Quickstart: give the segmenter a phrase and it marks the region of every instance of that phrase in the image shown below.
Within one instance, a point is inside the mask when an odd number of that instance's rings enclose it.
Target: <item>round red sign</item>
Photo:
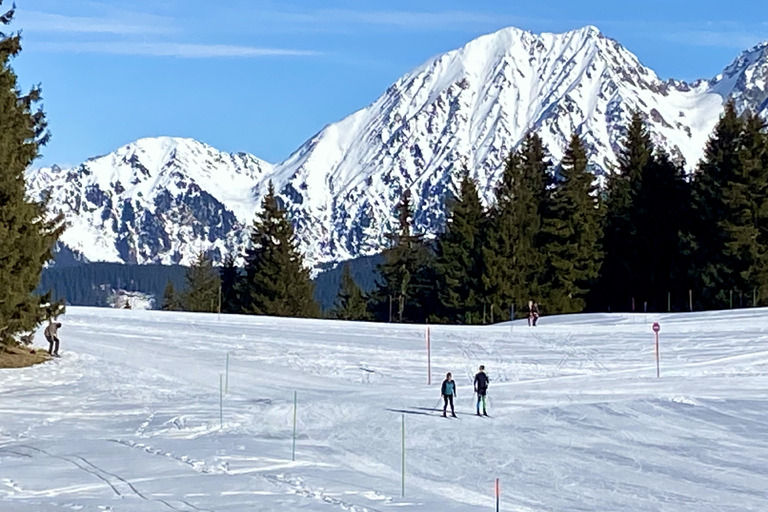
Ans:
[[[654,332],[659,332],[660,330],[660,325],[658,322],[654,322],[652,328]]]

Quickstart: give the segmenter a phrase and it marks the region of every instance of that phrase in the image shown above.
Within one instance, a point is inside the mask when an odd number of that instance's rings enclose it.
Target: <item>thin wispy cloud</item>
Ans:
[[[405,10],[389,10],[367,11],[344,9],[321,9],[319,10],[298,12],[294,11],[262,11],[256,15],[259,19],[282,23],[284,28],[310,29],[320,31],[346,31],[353,28],[368,29],[375,27],[383,29],[393,29],[411,31],[444,31],[467,30],[484,26],[489,27],[519,23],[531,20],[525,20],[495,13],[457,10],[432,12]]]
[[[663,38],[669,41],[689,46],[712,47],[740,49],[746,49],[768,40],[768,30],[763,33],[753,33],[742,31],[693,30],[686,30],[668,34],[663,34]]]
[[[719,48],[743,50],[768,40],[768,23],[747,24],[740,22],[725,20],[715,21],[681,22],[648,21],[638,20],[630,22],[613,20],[600,22],[600,26],[616,28],[645,37],[667,41],[686,46]]]
[[[75,16],[35,11],[18,11],[16,16],[18,24],[26,31],[48,33],[73,33],[96,34],[135,35],[160,34],[169,34],[177,32],[172,19],[161,16],[141,13],[134,13],[121,11],[118,16]]]
[[[200,44],[165,42],[153,42],[147,43],[123,41],[119,42],[39,42],[32,44],[34,51],[60,53],[81,53],[135,56],[169,57],[194,59],[215,58],[251,58],[277,56],[315,56],[321,54],[317,51],[221,44]]]

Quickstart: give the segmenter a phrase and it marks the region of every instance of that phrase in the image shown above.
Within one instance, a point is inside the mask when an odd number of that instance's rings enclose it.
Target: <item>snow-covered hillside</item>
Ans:
[[[501,511],[620,510],[651,511],[761,511],[768,502],[768,340],[765,309],[671,315],[607,314],[543,317],[539,326],[431,327],[433,382],[427,385],[424,326],[81,308],[71,307],[62,321],[62,358],[34,368],[0,371],[0,508],[3,512],[96,511],[393,511],[433,512],[494,510],[494,479],[501,481]],[[451,370],[458,384],[458,419],[443,418],[434,409],[439,399],[441,375]],[[482,363],[490,375],[489,418],[475,417],[471,377]],[[656,378],[652,321],[661,322],[661,378]],[[406,435],[405,496],[401,496],[401,428],[404,414]],[[292,461],[293,392],[298,394],[296,461]],[[219,415],[220,377],[225,371],[227,352],[230,356],[222,419]]]
[[[321,130],[283,162],[273,166],[246,155],[226,155],[194,142],[175,139],[142,140],[74,169],[45,169],[29,174],[32,191],[54,188],[53,206],[65,212],[73,227],[64,242],[95,260],[190,262],[199,248],[216,248],[220,253],[242,238],[241,227],[249,224],[269,179],[274,181],[297,228],[300,245],[312,266],[380,252],[395,224],[394,208],[406,188],[413,192],[417,229],[432,234],[443,229],[445,196],[456,186],[461,166],[467,166],[478,180],[483,197],[488,202],[502,169],[503,160],[530,129],[540,134],[558,162],[572,131],[583,135],[596,174],[614,166],[623,131],[632,110],[639,110],[647,119],[655,141],[693,168],[727,98],[733,97],[741,109],[750,108],[768,115],[768,43],[744,52],[716,78],[693,82],[663,81],[617,42],[602,35],[594,26],[561,34],[534,34],[511,27],[479,38],[461,48],[436,57],[402,77],[369,106]],[[168,193],[166,175],[174,178]]]

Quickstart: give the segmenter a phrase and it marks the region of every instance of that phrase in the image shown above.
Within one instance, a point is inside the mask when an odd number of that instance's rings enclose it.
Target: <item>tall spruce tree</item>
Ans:
[[[453,323],[479,323],[483,318],[483,309],[485,298],[482,283],[482,224],[484,220],[484,212],[475,183],[465,168],[462,175],[458,196],[449,199],[447,207],[447,227],[437,241],[437,256],[436,267],[438,279],[438,295],[442,316],[446,320]]]
[[[360,288],[354,280],[351,273],[349,264],[345,264],[341,279],[340,287],[335,304],[330,313],[331,318],[346,320],[370,320],[371,316],[367,308],[367,303]]]
[[[765,123],[759,116],[753,114],[749,116],[745,125],[743,165],[747,174],[751,177],[750,200],[751,220],[755,226],[754,233],[756,239],[750,248],[750,265],[744,278],[746,282],[746,293],[749,298],[748,303],[753,306],[764,305],[768,303],[768,134]]]
[[[184,311],[201,312],[214,312],[218,311],[218,304],[220,288],[220,279],[218,271],[213,267],[213,263],[210,257],[203,252],[200,252],[196,259],[187,271],[186,276],[186,288],[183,294],[182,302]]]
[[[47,214],[46,202],[37,202],[26,197],[25,171],[39,153],[39,148],[49,140],[45,115],[37,105],[41,98],[40,87],[35,87],[25,94],[20,91],[15,73],[11,66],[11,60],[21,52],[20,35],[0,33],[0,289],[3,295],[0,299],[0,345],[13,343],[19,335],[33,330],[45,319],[63,313],[63,303],[50,303],[50,294],[38,297],[34,292],[40,281],[43,265],[52,258],[54,245],[64,229],[63,216],[52,217]],[[15,12],[13,8],[0,16],[0,24],[8,26]]]
[[[599,279],[596,286],[593,301],[599,309],[609,309],[615,311],[629,311],[636,305],[634,296],[638,282],[637,267],[638,242],[635,237],[634,214],[634,203],[641,187],[642,177],[651,163],[654,149],[649,133],[639,112],[634,112],[627,130],[627,134],[618,158],[619,170],[608,175],[605,204],[606,210],[602,244],[604,253],[604,259]]]
[[[766,165],[764,121],[756,115],[749,113],[744,117],[738,163],[723,193],[723,199],[727,206],[728,212],[721,224],[726,238],[725,251],[724,255],[731,274],[730,288],[739,299],[736,304],[744,305],[743,297],[746,296],[751,304],[754,296],[763,296],[763,290],[766,279],[766,240],[767,206],[768,169]]]
[[[519,152],[520,160],[517,174],[513,176],[511,213],[513,219],[512,247],[514,248],[512,256],[512,285],[515,304],[527,304],[530,299],[541,303],[544,282],[545,260],[542,251],[543,241],[543,227],[545,220],[550,214],[550,207],[548,187],[551,181],[549,155],[540,137],[534,133],[530,133],[524,139]]]
[[[412,234],[410,191],[406,189],[397,207],[398,217],[398,231],[389,236],[393,245],[383,252],[384,261],[376,267],[379,273],[375,289],[367,296],[369,310],[377,321],[417,322],[426,320],[428,311],[421,299],[435,284],[428,282],[428,276],[431,268],[428,248],[424,244],[422,235]]]
[[[293,228],[285,212],[279,205],[271,180],[267,192],[262,201],[262,208],[253,224],[250,237],[250,246],[246,251],[244,271],[238,287],[238,294],[242,303],[242,312],[249,314],[295,317],[319,317],[319,308],[314,299],[314,285],[310,277],[310,271],[303,265],[303,257],[296,247]]]
[[[240,272],[235,262],[235,257],[230,254],[225,257],[222,267],[220,268],[221,290],[221,300],[222,302],[221,309],[223,313],[237,313],[240,309],[240,303],[237,291],[237,284],[240,278]]]
[[[692,228],[694,241],[693,274],[696,280],[695,300],[698,307],[706,309],[715,308],[725,308],[729,306],[730,292],[736,285],[736,278],[733,248],[728,249],[729,239],[734,230],[727,226],[732,220],[731,198],[726,196],[735,193],[733,183],[738,182],[737,177],[742,175],[744,121],[738,115],[733,101],[725,105],[724,112],[707,143],[703,157],[693,178],[692,189],[693,224]]]
[[[635,253],[632,262],[632,272],[635,277],[632,293],[637,302],[636,307],[660,312],[672,306],[673,296],[677,309],[681,308],[687,298],[689,261],[688,233],[690,229],[690,190],[682,165],[675,163],[663,149],[657,149],[650,162],[643,167],[638,190],[633,202],[631,216],[634,233],[632,243]]]
[[[507,158],[503,172],[495,190],[494,201],[485,215],[482,254],[482,271],[481,278],[483,289],[483,294],[490,305],[490,309],[500,312],[496,318],[506,319],[514,306],[515,296],[513,283],[514,269],[514,238],[517,231],[513,205],[514,201],[513,191],[520,172],[521,159],[517,150],[513,150]],[[518,303],[518,312],[523,304]]]
[[[583,311],[586,305],[585,297],[598,275],[602,259],[600,243],[601,233],[601,216],[594,175],[589,169],[586,151],[579,136],[573,133],[561,163],[560,178],[553,192],[550,217],[544,221],[545,245],[543,252],[547,260],[545,280],[546,288],[545,299],[550,313],[570,313]]]

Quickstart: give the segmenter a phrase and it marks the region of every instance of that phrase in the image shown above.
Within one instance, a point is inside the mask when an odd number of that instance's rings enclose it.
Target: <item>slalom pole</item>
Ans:
[[[401,466],[401,476],[402,480],[401,485],[401,496],[404,497],[405,495],[405,414],[402,414],[402,426],[401,433],[402,431],[401,448],[402,455]]]
[[[294,400],[293,423],[293,434],[292,457],[292,461],[295,461],[296,436],[297,414],[297,391],[294,391]]]
[[[430,328],[428,325],[426,328],[426,341],[427,351],[428,373],[428,385],[431,385],[431,343]]]
[[[658,332],[656,335],[656,358],[657,374],[657,378],[661,377],[660,376],[660,363],[659,358],[660,360],[659,353],[659,345]]]
[[[500,479],[496,478],[495,483],[495,487],[496,507],[496,512],[499,512],[500,508],[500,487],[499,480]]]
[[[220,428],[223,429],[223,376],[224,375],[220,374],[220,380],[219,378],[220,384]]]
[[[226,365],[225,390],[225,394],[228,394],[228,386],[229,364],[230,356],[229,352],[227,352],[226,357]]]

